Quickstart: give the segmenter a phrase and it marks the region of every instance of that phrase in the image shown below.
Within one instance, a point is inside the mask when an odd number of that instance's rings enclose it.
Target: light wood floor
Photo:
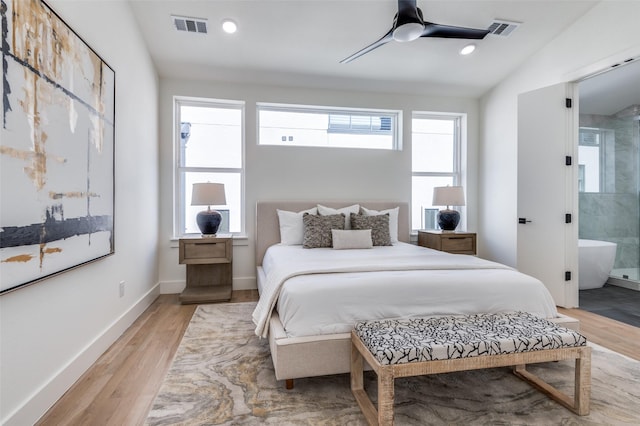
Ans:
[[[580,331],[589,341],[603,346],[634,359],[640,360],[640,328],[636,327],[602,316],[583,310],[558,308],[558,312],[580,320]]]
[[[181,305],[176,295],[161,295],[65,394],[42,418],[37,425],[142,425],[164,377],[170,366],[177,347],[195,309],[196,305]],[[560,309],[560,312],[580,320],[582,333],[591,341],[636,359],[640,360],[640,329],[580,309]],[[234,291],[232,302],[239,302],[257,300],[257,290]]]

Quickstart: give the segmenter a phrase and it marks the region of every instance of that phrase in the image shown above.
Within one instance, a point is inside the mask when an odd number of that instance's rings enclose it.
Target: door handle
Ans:
[[[518,221],[519,224],[524,224],[532,222],[530,221],[532,220],[528,220],[525,218],[519,218]]]

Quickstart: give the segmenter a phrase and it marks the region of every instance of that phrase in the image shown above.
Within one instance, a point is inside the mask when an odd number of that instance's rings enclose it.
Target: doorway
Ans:
[[[579,199],[579,239],[608,242],[616,245],[611,267],[607,266],[602,254],[599,258],[603,263],[597,267],[606,269],[602,282],[640,290],[640,59],[579,82],[579,118],[578,177]]]
[[[578,159],[579,217],[580,268],[579,305],[582,309],[635,326],[640,326],[640,59],[580,82]],[[606,245],[614,247],[607,252]]]

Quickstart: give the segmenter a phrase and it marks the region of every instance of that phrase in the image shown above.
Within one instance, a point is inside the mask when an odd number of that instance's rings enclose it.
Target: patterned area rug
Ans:
[[[267,341],[254,336],[251,316],[255,303],[202,305],[198,307],[186,331],[175,358],[147,418],[147,425],[263,425],[366,425],[365,421],[350,390],[348,374],[296,380],[294,390],[286,390],[283,382],[276,382]],[[508,367],[401,379],[395,381],[395,425],[456,425],[460,424],[543,425],[607,425],[640,424],[640,362],[592,344],[592,384],[591,415],[583,417],[575,415],[513,375]],[[563,361],[530,366],[531,371],[572,396],[573,361]],[[376,378],[374,373],[368,371],[365,375],[365,387],[375,401]]]

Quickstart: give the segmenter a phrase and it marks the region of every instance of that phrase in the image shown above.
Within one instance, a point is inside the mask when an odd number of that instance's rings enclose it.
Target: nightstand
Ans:
[[[456,254],[467,254],[476,255],[476,233],[462,232],[445,232],[438,230],[418,230],[418,245],[424,247],[430,248]]]
[[[215,237],[205,237],[183,238],[179,240],[179,264],[186,264],[186,287],[180,295],[179,299],[183,304],[227,301],[231,300],[232,284],[232,266],[233,248],[231,235],[219,235]]]

